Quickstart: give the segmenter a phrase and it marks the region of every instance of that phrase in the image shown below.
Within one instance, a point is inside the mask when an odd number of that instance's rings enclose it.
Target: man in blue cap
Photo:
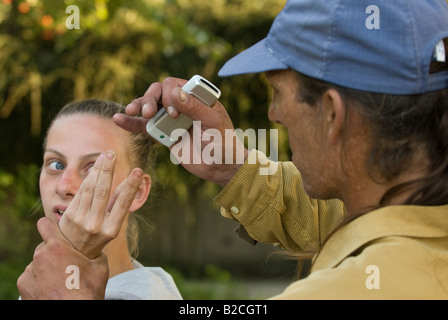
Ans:
[[[311,275],[293,283],[275,298],[282,299],[448,299],[448,119],[448,6],[445,0],[373,0],[368,2],[351,0],[290,0],[275,20],[266,38],[227,62],[219,72],[220,76],[264,72],[273,89],[273,96],[268,115],[271,120],[287,127],[293,162],[270,162],[259,150],[245,151],[245,164],[183,164],[193,174],[225,186],[217,198],[223,216],[239,221],[243,227],[239,232],[248,239],[280,246],[302,257],[312,257]],[[144,133],[145,124],[157,111],[157,104],[161,102],[173,118],[181,112],[200,122],[203,129],[214,128],[223,133],[234,126],[219,101],[209,108],[180,89],[186,80],[170,78],[161,83],[152,84],[143,97],[135,100],[127,108],[127,115],[116,115],[115,122],[127,130]],[[266,165],[276,167],[272,175],[260,175],[259,168]]]

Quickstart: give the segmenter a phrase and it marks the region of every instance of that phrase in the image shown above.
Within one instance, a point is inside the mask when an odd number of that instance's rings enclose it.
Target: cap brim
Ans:
[[[274,70],[279,70],[288,69],[288,66],[276,58],[268,49],[266,45],[266,39],[264,39],[242,52],[225,63],[218,73],[219,76],[224,77],[243,74],[255,73],[259,73]]]

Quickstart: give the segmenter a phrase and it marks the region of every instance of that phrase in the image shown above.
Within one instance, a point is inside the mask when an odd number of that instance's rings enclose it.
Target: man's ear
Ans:
[[[141,208],[143,205],[147,200],[151,187],[151,179],[150,175],[145,173],[143,176],[142,181],[139,187],[135,197],[129,209],[130,212],[134,212]]]
[[[322,112],[323,116],[322,119],[329,144],[339,144],[343,141],[346,117],[346,105],[338,91],[334,89],[329,89],[323,94],[322,99]]]

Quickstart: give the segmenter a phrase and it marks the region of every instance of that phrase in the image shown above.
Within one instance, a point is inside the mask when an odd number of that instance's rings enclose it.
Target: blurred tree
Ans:
[[[0,0],[0,187],[0,297],[15,297],[16,293],[3,288],[15,287],[16,277],[30,261],[37,241],[34,236],[36,216],[28,217],[39,196],[37,185],[38,171],[42,157],[42,139],[54,114],[65,104],[71,101],[92,97],[117,101],[125,105],[145,92],[149,84],[169,76],[188,78],[195,74],[201,74],[219,86],[223,92],[221,100],[228,110],[237,128],[273,128],[266,117],[268,97],[265,80],[259,75],[236,77],[231,80],[217,78],[217,72],[225,61],[265,36],[275,16],[286,1],[270,0],[214,0],[210,1],[186,0]],[[159,147],[157,164],[154,170],[160,188],[170,198],[183,204],[187,213],[185,217],[193,239],[198,236],[195,229],[199,198],[215,196],[218,187],[194,177],[179,166],[174,166],[169,159],[168,150]],[[79,7],[79,29],[67,29],[66,21],[72,13],[65,10],[70,4]],[[280,158],[288,158],[287,137],[280,131]]]

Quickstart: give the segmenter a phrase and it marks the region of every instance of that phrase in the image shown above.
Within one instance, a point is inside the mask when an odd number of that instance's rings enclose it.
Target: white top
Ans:
[[[159,267],[143,267],[138,261],[133,260],[134,269],[117,275],[109,279],[106,287],[105,298],[107,300],[182,300],[182,297],[171,275]]]

